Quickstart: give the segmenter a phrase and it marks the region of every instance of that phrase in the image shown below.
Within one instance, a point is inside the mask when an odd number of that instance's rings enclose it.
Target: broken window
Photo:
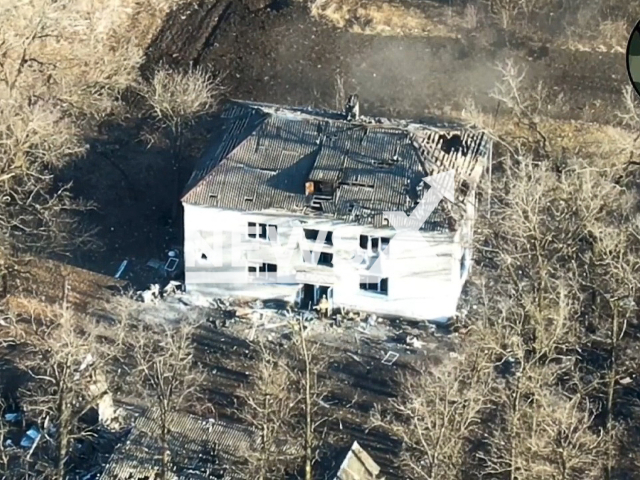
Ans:
[[[327,231],[326,234],[325,241],[324,243],[328,245],[333,245],[332,233],[331,231]]]
[[[277,241],[277,225],[267,224],[263,223],[257,224],[254,222],[248,222],[248,237],[253,239],[258,238],[263,239],[261,240]]]
[[[382,246],[383,252],[390,243],[390,237],[381,237],[364,235],[360,235],[359,245],[361,249],[371,251],[374,255],[380,252]]]
[[[319,265],[332,267],[333,266],[332,262],[333,258],[333,254],[325,252],[321,252],[319,256],[318,263]]]
[[[374,293],[378,293],[382,295],[388,295],[388,278],[384,278],[369,276],[360,276],[360,290],[366,291]]]
[[[377,237],[372,237],[371,240],[371,249],[373,253],[378,253],[379,249],[379,243],[380,239]]]
[[[312,241],[316,242],[320,234],[320,230],[314,229],[304,229],[305,238]],[[332,232],[330,231],[325,232],[324,243],[326,245],[333,245],[332,238]]]
[[[309,263],[313,265],[317,265],[324,266],[333,267],[333,254],[328,252],[309,251],[305,251],[303,254],[303,263]]]
[[[277,226],[275,225],[269,225],[267,226],[268,230],[268,240],[273,242],[277,242]]]
[[[277,264],[262,262],[264,263],[254,263],[247,265],[247,273],[250,278],[260,278],[265,279],[270,278],[274,278],[274,274],[277,273]]]

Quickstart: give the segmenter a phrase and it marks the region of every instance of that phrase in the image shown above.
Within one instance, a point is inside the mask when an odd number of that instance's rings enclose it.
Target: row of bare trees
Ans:
[[[13,349],[15,355],[9,356],[16,370],[28,376],[18,394],[18,403],[23,410],[26,423],[36,425],[44,435],[31,452],[15,449],[4,451],[0,459],[13,478],[65,479],[78,469],[77,444],[95,439],[102,429],[86,417],[88,413],[98,414],[100,425],[118,429],[131,420],[122,417],[122,424],[118,426],[118,399],[156,410],[161,451],[159,479],[168,479],[173,468],[171,447],[172,415],[180,411],[202,409],[207,400],[202,394],[206,373],[194,358],[194,339],[201,322],[199,318],[186,317],[177,322],[142,317],[137,304],[123,297],[108,306],[112,314],[109,319],[82,315],[68,306],[65,298],[55,307],[25,300],[20,311],[4,317],[4,327],[0,332],[0,346]],[[246,461],[239,467],[248,478],[282,478],[287,474],[300,473],[308,480],[312,480],[328,413],[323,398],[327,391],[327,384],[321,373],[327,368],[328,358],[318,344],[308,339],[302,321],[293,321],[291,325],[294,335],[293,348],[280,348],[264,341],[257,342],[258,359],[250,382],[240,389],[238,415],[255,431],[255,442],[242,455]],[[7,424],[0,421],[0,436],[4,437]]]
[[[489,206],[491,218],[479,218],[477,239],[478,268],[469,298],[478,307],[470,313],[470,324],[457,357],[404,377],[402,395],[390,405],[381,406],[372,418],[372,425],[392,432],[404,441],[401,467],[409,478],[436,479],[463,479],[473,475],[498,479],[614,479],[636,471],[640,455],[633,425],[637,420],[636,373],[640,365],[637,348],[640,254],[640,231],[637,220],[639,171],[635,157],[639,124],[634,98],[626,96],[630,110],[621,115],[627,127],[599,127],[599,148],[589,148],[583,132],[574,138],[564,137],[545,116],[546,93],[543,87],[525,88],[526,73],[510,61],[500,66],[504,78],[493,94],[503,107],[503,117],[488,122],[471,107],[473,123],[495,139],[498,153],[493,164],[494,175]]]
[[[115,311],[119,314],[109,320],[97,320],[67,307],[65,300],[58,307],[32,303],[32,308],[22,308],[20,312],[5,316],[3,329],[0,333],[0,346],[13,349],[14,355],[8,356],[16,372],[26,373],[27,377],[17,397],[27,423],[35,424],[42,433],[39,443],[27,456],[17,449],[4,451],[2,461],[13,478],[41,478],[66,479],[77,463],[76,447],[80,441],[89,441],[98,434],[97,426],[85,417],[90,411],[99,414],[101,424],[109,424],[117,413],[113,397],[130,399],[143,407],[157,409],[160,425],[162,453],[160,478],[169,478],[169,414],[179,410],[197,399],[202,375],[193,360],[193,333],[198,324],[197,319],[187,318],[176,324],[145,322],[134,316],[130,303],[124,300]]]
[[[88,155],[87,138],[95,134],[100,124],[106,121],[124,122],[132,114],[144,117],[149,125],[149,135],[166,139],[175,172],[174,197],[178,196],[185,180],[179,177],[185,127],[198,115],[214,110],[221,90],[218,82],[202,71],[174,72],[161,68],[150,81],[143,81],[138,70],[148,41],[165,13],[183,0],[162,0],[143,7],[132,1],[101,0],[97,2],[81,1],[65,4],[51,0],[9,0],[1,5],[0,48],[0,286],[0,294],[6,295],[8,277],[16,266],[15,258],[22,255],[68,253],[80,248],[95,247],[98,242],[93,229],[78,213],[97,205],[71,196],[70,189],[74,177],[67,172],[79,160],[105,161],[105,165],[93,169],[124,177],[131,189],[141,188],[134,173],[142,169],[136,163],[122,164],[110,157]],[[145,100],[137,112],[128,111],[122,97],[125,90],[137,92]]]
[[[262,339],[257,344],[259,355],[251,381],[240,389],[238,415],[256,431],[257,450],[243,453],[247,461],[243,472],[246,477],[259,479],[284,478],[288,474],[301,472],[305,480],[314,479],[315,467],[329,414],[323,400],[330,388],[325,374],[330,357],[322,346],[308,339],[303,321],[299,319],[290,323],[294,335],[292,348],[281,348]]]

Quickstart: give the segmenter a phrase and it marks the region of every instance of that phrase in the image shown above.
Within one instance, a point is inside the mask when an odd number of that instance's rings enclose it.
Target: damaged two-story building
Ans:
[[[332,306],[396,316],[439,321],[452,317],[471,266],[477,185],[491,156],[491,143],[484,134],[449,124],[427,124],[359,116],[357,98],[353,96],[343,112],[330,112],[243,102],[229,102],[222,113],[223,128],[196,168],[183,194],[184,222],[185,290],[206,296],[231,296],[265,299],[283,299],[307,308],[326,296]],[[407,228],[398,228],[398,219],[407,218]],[[432,179],[447,180],[446,186]]]

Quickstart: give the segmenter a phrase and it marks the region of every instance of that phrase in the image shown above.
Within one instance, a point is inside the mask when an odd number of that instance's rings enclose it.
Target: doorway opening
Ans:
[[[300,308],[311,310],[321,300],[323,296],[326,296],[332,306],[333,304],[333,287],[324,285],[304,284],[303,285],[300,292]]]

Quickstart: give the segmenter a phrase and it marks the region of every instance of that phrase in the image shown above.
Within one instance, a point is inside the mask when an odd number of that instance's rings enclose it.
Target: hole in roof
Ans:
[[[245,202],[252,202],[254,199],[254,197],[251,197],[245,196],[244,199]]]
[[[454,134],[449,137],[445,135],[441,135],[442,144],[441,145],[441,150],[447,154],[454,152],[462,151],[466,156],[466,149],[463,141],[461,135],[457,134]]]
[[[206,254],[204,253],[201,254],[201,259],[203,260],[207,260],[208,258]]]

